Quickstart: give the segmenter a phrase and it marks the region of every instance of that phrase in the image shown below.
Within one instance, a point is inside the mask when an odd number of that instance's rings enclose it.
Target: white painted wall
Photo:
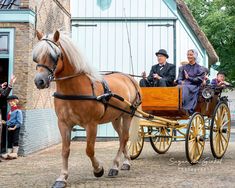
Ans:
[[[142,71],[149,72],[152,65],[156,63],[156,59],[155,52],[162,48],[167,49],[169,56],[168,63],[174,63],[174,56],[176,56],[176,64],[178,68],[181,61],[187,60],[187,49],[198,49],[201,61],[201,65],[208,66],[208,58],[204,50],[199,43],[187,24],[177,12],[171,9],[169,5],[175,2],[174,0],[168,0],[170,4],[165,4],[163,0],[104,0],[107,1],[111,1],[110,7],[104,10],[99,7],[97,3],[100,0],[71,0],[71,9],[72,17],[89,18],[93,18],[97,19],[104,18],[123,18],[123,21],[94,21],[78,22],[74,21],[72,24],[96,25],[95,26],[83,27],[72,27],[72,37],[75,42],[80,48],[90,63],[100,71],[104,70],[105,71],[109,70],[118,71],[140,75]],[[176,25],[176,54],[174,54],[173,43],[173,27],[157,26],[152,27],[151,24],[173,24],[173,21],[143,21],[125,21],[125,18],[177,18]],[[98,132],[99,135],[111,134],[107,128],[101,128]],[[130,47],[128,43],[128,37],[127,30],[129,34],[130,44]],[[132,73],[132,62],[133,62],[134,71]],[[130,57],[130,51],[131,49],[132,59]]]

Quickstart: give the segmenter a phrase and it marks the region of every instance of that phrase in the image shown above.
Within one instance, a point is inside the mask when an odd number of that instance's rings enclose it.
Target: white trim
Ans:
[[[31,10],[1,10],[0,13],[0,22],[5,22],[10,23],[14,22],[15,23],[30,23],[34,25],[35,25],[35,21],[36,13]]]

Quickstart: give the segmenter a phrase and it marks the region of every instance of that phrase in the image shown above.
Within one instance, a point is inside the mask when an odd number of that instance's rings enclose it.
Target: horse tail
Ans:
[[[140,123],[140,118],[135,116],[134,115],[131,121],[129,132],[129,140],[132,142],[136,142],[138,139],[138,135]],[[142,116],[137,112],[135,112],[135,115]],[[141,105],[139,107],[141,110]]]

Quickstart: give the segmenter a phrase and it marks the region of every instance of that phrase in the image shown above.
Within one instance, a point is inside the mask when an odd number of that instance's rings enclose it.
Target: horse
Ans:
[[[68,36],[57,31],[46,36],[36,30],[36,34],[38,41],[32,50],[33,61],[37,63],[35,76],[34,80],[35,84],[38,89],[44,89],[49,87],[52,81],[56,81],[56,91],[54,95],[54,104],[55,110],[58,120],[58,125],[62,139],[62,170],[52,187],[66,187],[68,175],[68,160],[70,152],[71,131],[74,125],[79,125],[86,130],[86,153],[92,162],[93,172],[95,177],[100,177],[104,174],[104,170],[97,158],[96,158],[94,149],[97,133],[97,126],[104,123],[111,122],[119,137],[119,148],[108,173],[108,177],[117,177],[119,170],[119,165],[122,153],[125,156],[120,170],[130,170],[130,157],[128,153],[127,143],[129,138],[129,129],[131,126],[130,136],[137,138],[139,126],[138,122],[139,118],[135,116],[137,107],[141,105],[141,92],[138,83],[129,75],[122,73],[115,73],[103,75],[99,73],[88,64],[79,50]],[[133,104],[131,107],[124,103],[123,100],[126,100]]]

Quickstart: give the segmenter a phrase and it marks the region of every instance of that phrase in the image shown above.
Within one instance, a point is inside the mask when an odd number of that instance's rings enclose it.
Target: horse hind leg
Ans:
[[[108,176],[110,177],[114,177],[118,175],[119,167],[120,156],[122,152],[121,150],[120,152],[120,145],[116,156],[113,161],[113,164],[109,171]],[[122,134],[122,118],[121,116],[113,121],[112,122],[113,127],[117,133],[119,137],[119,141],[121,140]]]
[[[113,126],[114,128],[117,132],[119,136],[119,142],[120,142],[118,151],[116,155],[116,156],[113,161],[113,165],[111,169],[109,171],[108,176],[110,177],[114,177],[118,175],[119,164],[122,153],[124,153],[125,161],[124,160],[125,164],[126,167],[121,166],[123,167],[121,169],[127,168],[127,164],[128,165],[130,170],[130,165],[129,160],[130,158],[125,150],[126,144],[128,140],[129,134],[129,128],[131,120],[131,117],[125,115],[124,117],[120,118],[113,122]]]
[[[136,137],[137,134],[138,136],[139,122],[139,118],[135,117],[133,117],[130,122],[128,118],[127,122],[124,121],[125,125],[126,124],[125,128],[123,128],[123,133],[125,136],[123,137],[128,137],[129,140],[129,134],[131,132],[130,136],[132,139]],[[125,145],[123,152],[124,156],[124,160],[122,165],[121,170],[130,170],[130,160],[131,162],[130,156],[128,151],[127,142],[128,140],[125,140],[124,146]]]
[[[95,150],[94,152],[95,143],[97,132],[97,127],[96,123],[95,125],[90,124],[86,126],[87,139],[87,143],[86,152],[87,156],[89,157],[92,163],[93,169],[94,167],[93,172],[95,177],[99,177],[103,176],[104,172],[104,170],[102,166],[100,166],[98,161],[95,156]]]

